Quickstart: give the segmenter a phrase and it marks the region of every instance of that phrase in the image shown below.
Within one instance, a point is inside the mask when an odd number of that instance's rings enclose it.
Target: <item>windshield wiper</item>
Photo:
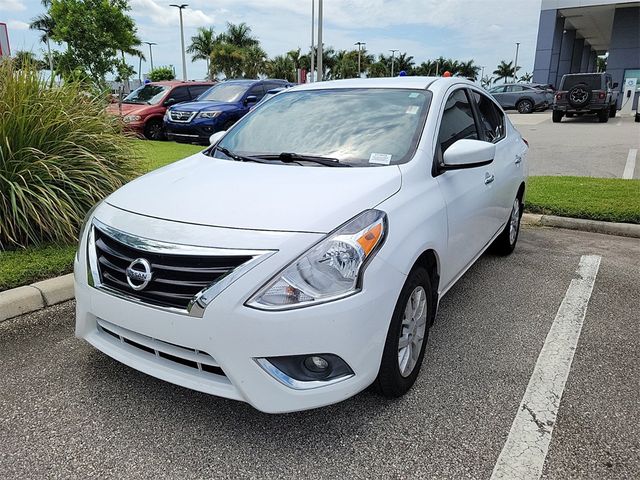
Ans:
[[[228,157],[236,161],[247,162],[253,162],[267,164],[271,164],[271,161],[249,156],[240,155],[233,152],[224,147],[216,146],[215,148],[220,151]]]
[[[260,158],[281,160],[284,163],[291,163],[305,161],[319,164],[324,166],[335,167],[351,167],[350,164],[341,163],[338,159],[334,158],[311,155],[305,155],[289,152],[283,152],[278,155],[261,155]]]

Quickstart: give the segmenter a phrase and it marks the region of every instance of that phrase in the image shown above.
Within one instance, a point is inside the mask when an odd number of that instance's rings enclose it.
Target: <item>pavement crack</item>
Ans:
[[[532,419],[537,426],[539,431],[542,433],[549,433],[549,429],[548,431],[547,428],[553,426],[553,422],[547,422],[547,424],[540,420],[532,409],[525,403],[522,407],[522,409],[527,411],[530,415]]]

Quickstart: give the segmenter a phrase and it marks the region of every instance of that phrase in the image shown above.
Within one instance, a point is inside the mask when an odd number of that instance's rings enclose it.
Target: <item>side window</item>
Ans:
[[[261,100],[264,95],[264,90],[262,84],[260,84],[252,87],[248,92],[246,96],[254,96],[257,98],[256,102]]]
[[[210,88],[210,86],[206,85],[196,85],[192,86],[189,86],[188,88],[190,95],[191,99],[195,99],[196,98]]]
[[[483,140],[494,143],[497,142],[505,137],[504,116],[503,112],[488,98],[484,95],[476,91],[471,91],[471,96],[477,106],[479,115],[481,135]]]
[[[500,86],[496,87],[493,87],[493,88],[488,91],[493,94],[494,93],[503,93],[505,89],[505,86]]]
[[[180,86],[182,87],[177,87],[173,89],[169,96],[169,98],[173,98],[178,102],[182,102],[190,100],[190,96],[188,90],[188,88],[184,86]]]
[[[523,87],[518,85],[509,85],[506,87],[506,91],[511,93],[514,92],[519,92],[523,91]]]
[[[439,153],[439,158],[441,161],[443,153],[455,142],[462,139],[479,139],[471,106],[465,90],[459,89],[450,94],[446,102],[442,118],[438,135]]]

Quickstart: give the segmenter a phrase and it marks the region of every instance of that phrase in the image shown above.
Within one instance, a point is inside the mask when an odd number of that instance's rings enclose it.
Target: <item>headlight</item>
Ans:
[[[96,209],[102,202],[101,201],[92,206],[86,214],[81,224],[81,225],[78,237],[78,247],[76,253],[76,259],[80,258],[79,257],[79,253],[82,241],[83,238],[86,232],[89,221],[93,213]]]
[[[376,210],[367,210],[334,231],[293,262],[266,284],[246,304],[259,309],[276,310],[295,308],[330,301],[350,295],[360,290],[362,274],[366,266],[381,246],[387,233],[387,218],[384,212]]]
[[[136,121],[140,121],[142,117],[139,115],[125,115],[123,118],[124,123],[128,123]]]
[[[218,116],[223,112],[220,111],[203,111],[205,112],[200,112],[198,115],[199,118],[207,118],[209,119],[214,118]]]

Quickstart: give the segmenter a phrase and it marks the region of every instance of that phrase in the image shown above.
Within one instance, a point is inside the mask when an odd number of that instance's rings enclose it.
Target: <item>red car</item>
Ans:
[[[165,138],[163,119],[167,107],[182,102],[195,100],[198,96],[213,86],[214,82],[161,81],[146,84],[133,91],[123,100],[121,105],[113,104],[108,107],[108,111],[115,115],[121,115],[126,128],[151,140],[161,140]]]

